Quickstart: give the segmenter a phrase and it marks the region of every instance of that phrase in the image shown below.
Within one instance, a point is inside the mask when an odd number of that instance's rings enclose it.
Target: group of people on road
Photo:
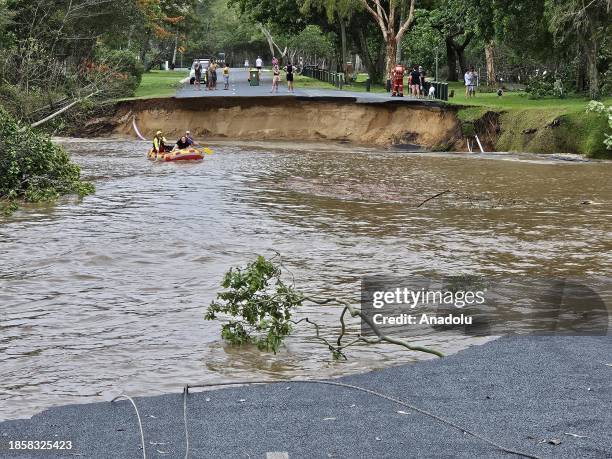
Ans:
[[[279,85],[281,78],[281,71],[279,62],[277,58],[273,56],[272,65],[272,69],[273,77],[272,84],[271,93],[278,93]],[[288,92],[293,93],[294,91],[294,76],[295,68],[290,60],[283,69],[285,71],[288,90]]]
[[[280,65],[279,60],[275,57],[273,57],[272,62],[272,82],[271,93],[278,93],[279,87],[281,80],[281,69]],[[288,92],[293,93],[294,91],[294,74],[296,70],[295,66],[294,66],[290,60],[287,64],[283,69],[286,75],[286,77]],[[262,58],[258,56],[256,63],[256,67],[261,78],[261,70],[263,66]]]
[[[435,88],[431,83],[427,81],[427,76],[423,66],[418,65],[414,65],[408,74],[408,80],[409,94],[417,98],[422,98],[426,97],[433,98],[435,95]]]
[[[206,72],[206,80],[207,90],[217,90],[218,70],[222,65],[214,60],[213,59],[205,70],[203,66],[199,61],[195,63],[194,67],[195,79],[194,84],[196,90],[201,90],[201,82],[203,73]],[[222,67],[222,72],[224,83],[224,90],[228,90],[229,86],[230,68],[227,62]]]
[[[433,98],[435,95],[435,88],[426,78],[426,72],[422,66],[414,65],[408,74],[408,80],[409,94],[417,98],[428,97]],[[464,75],[465,93],[467,98],[475,97],[478,84],[478,75],[473,66],[470,66],[467,70]]]

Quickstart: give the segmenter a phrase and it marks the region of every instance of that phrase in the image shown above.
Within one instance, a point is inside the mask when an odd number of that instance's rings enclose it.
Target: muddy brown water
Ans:
[[[322,295],[335,295],[358,302],[361,276],[373,274],[463,273],[586,277],[605,285],[612,273],[612,164],[603,162],[576,163],[525,155],[414,154],[332,144],[219,143],[203,163],[167,164],[147,162],[142,155],[148,144],[134,141],[61,139],[87,177],[96,182],[97,193],[80,202],[68,197],[54,206],[27,207],[0,223],[1,286],[0,299],[0,419],[26,417],[54,405],[108,400],[120,392],[138,396],[180,391],[183,383],[238,380],[248,378],[334,377],[432,357],[382,345],[352,348],[347,362],[333,360],[327,350],[312,339],[312,330],[300,327],[277,355],[223,345],[219,336],[219,324],[203,321],[203,312],[218,290],[222,275],[230,266],[243,264],[258,254],[281,253],[299,288]],[[416,341],[450,354],[488,338],[446,336],[433,332]],[[305,307],[301,312],[337,332],[338,306]],[[424,199],[447,189],[453,191],[416,208]]]

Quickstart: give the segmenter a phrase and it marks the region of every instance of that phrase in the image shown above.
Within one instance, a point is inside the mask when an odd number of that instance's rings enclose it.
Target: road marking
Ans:
[[[289,457],[288,452],[267,452],[266,455],[266,459],[289,459]]]

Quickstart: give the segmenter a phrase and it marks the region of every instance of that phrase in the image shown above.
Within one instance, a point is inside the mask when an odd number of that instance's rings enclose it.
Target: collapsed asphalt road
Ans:
[[[510,337],[472,348],[449,357],[334,380],[359,386],[396,398],[432,413],[504,447],[539,457],[612,457],[612,338],[608,337]],[[266,457],[509,457],[508,453],[482,440],[438,420],[385,399],[348,388],[317,384],[284,383],[271,385],[243,386],[188,394],[186,401],[187,425],[189,433],[189,458]],[[136,414],[130,402],[125,401],[56,407],[26,420],[8,421],[0,424],[0,456],[5,457],[63,457],[77,455],[90,458],[142,458],[141,437]],[[184,457],[186,449],[183,394],[135,398],[142,421],[147,457]],[[9,440],[72,440],[74,449],[61,453],[36,452],[21,454],[7,449]]]

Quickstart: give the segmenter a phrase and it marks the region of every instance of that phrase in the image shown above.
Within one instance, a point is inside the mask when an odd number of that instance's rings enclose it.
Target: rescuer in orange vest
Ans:
[[[405,71],[405,67],[401,64],[397,63],[392,72],[392,91],[391,96],[396,97],[403,97],[403,79]]]

